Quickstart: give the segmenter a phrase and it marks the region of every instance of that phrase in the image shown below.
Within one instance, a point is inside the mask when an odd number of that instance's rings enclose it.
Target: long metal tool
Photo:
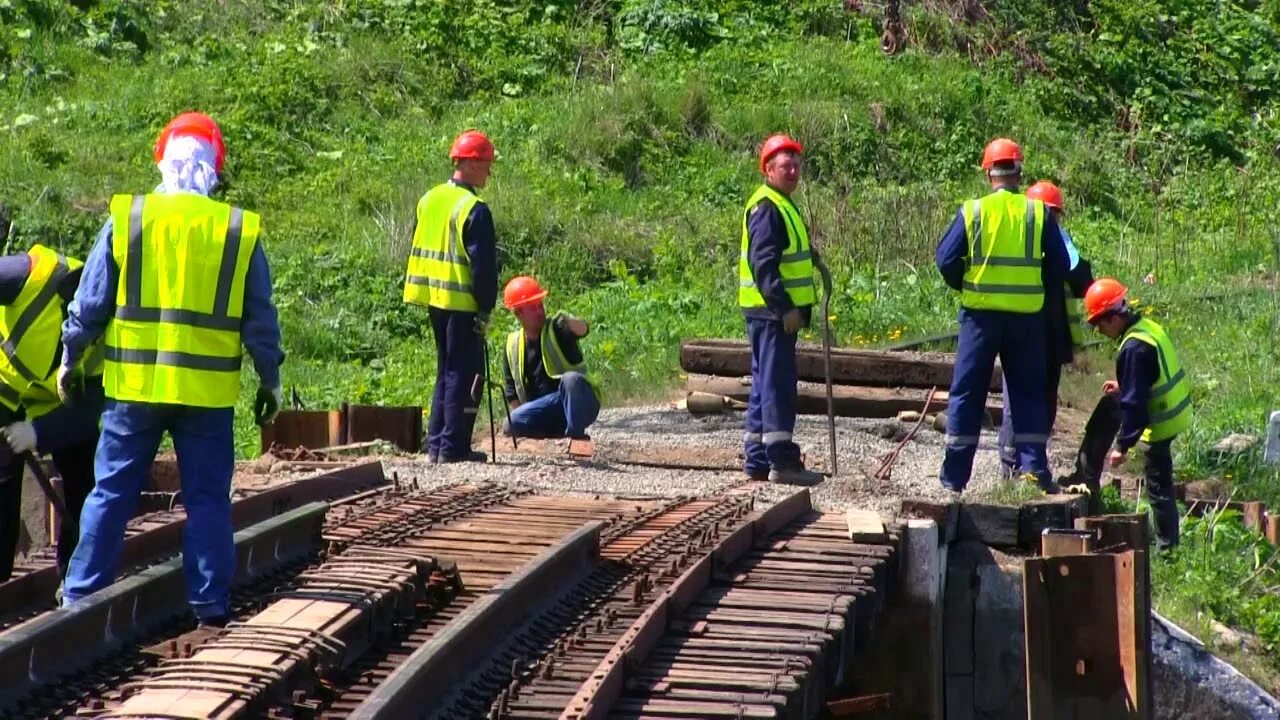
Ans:
[[[838,474],[838,463],[836,449],[836,440],[831,357],[832,334],[830,322],[830,303],[833,290],[832,276],[824,261],[815,253],[813,257],[815,265],[821,275],[824,288],[821,310],[822,314],[824,365],[825,383],[829,432],[829,462],[832,477]]]
[[[496,445],[496,437],[495,418],[493,408],[493,389],[490,372],[490,362],[489,343],[487,337],[483,339],[485,370],[485,383],[487,395],[487,401],[491,439],[491,445],[490,462],[496,464],[497,460]]]
[[[62,523],[70,522],[74,525],[78,522],[78,518],[71,518],[61,497],[55,492],[50,479],[34,455],[30,452],[26,452],[21,455],[25,463],[32,473],[43,492],[54,508]]]

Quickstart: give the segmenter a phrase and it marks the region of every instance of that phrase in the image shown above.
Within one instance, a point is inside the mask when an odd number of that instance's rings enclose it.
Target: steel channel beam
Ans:
[[[369,462],[271,488],[232,503],[232,523],[234,528],[241,529],[311,502],[335,499],[386,483],[381,462]],[[61,579],[55,566],[49,566],[0,584],[0,607],[5,613],[35,610],[50,605]],[[164,525],[124,539],[120,568],[134,567],[180,551],[185,518],[180,518]]]
[[[349,714],[349,720],[385,720],[417,716],[440,703],[513,629],[574,586],[592,570],[599,558],[599,536],[604,523],[592,520],[528,562],[520,569],[470,605],[426,644],[416,650],[362,703]]]
[[[67,607],[55,610],[16,627],[0,637],[0,710],[37,687],[48,685],[83,669],[102,658],[139,639],[188,610],[182,557],[177,557],[122,580]],[[237,561],[235,585],[248,583],[318,549],[322,545],[321,529],[329,504],[316,501],[234,534]]]
[[[670,619],[681,612],[710,586],[715,571],[730,566],[751,549],[757,540],[762,540],[812,509],[809,489],[803,489],[785,498],[720,540],[709,553],[691,566],[670,586],[655,598],[646,610],[636,619],[592,673],[561,716],[561,720],[604,720],[624,691],[627,670],[641,665],[666,632]]]

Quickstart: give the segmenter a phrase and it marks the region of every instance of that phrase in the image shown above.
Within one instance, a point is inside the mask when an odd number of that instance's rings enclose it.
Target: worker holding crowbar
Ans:
[[[55,558],[60,576],[64,574],[78,538],[78,521],[85,499],[94,486],[93,460],[98,438],[98,423],[103,407],[101,345],[89,352],[77,366],[77,395],[65,405],[58,397],[56,374],[63,352],[60,341],[62,318],[80,282],[83,262],[37,244],[26,253],[0,257],[0,330],[5,351],[0,357],[0,415],[3,419],[0,448],[0,582],[10,579],[19,532],[23,466],[29,468],[61,519]],[[63,483],[65,502],[59,497],[36,457],[37,453],[50,453]]]
[[[766,139],[759,155],[759,169],[766,179],[749,198],[743,214],[737,288],[738,303],[744,313],[751,352],[752,379],[744,433],[745,473],[754,480],[811,485],[821,482],[823,476],[804,467],[800,449],[793,439],[797,399],[796,335],[809,322],[816,295],[813,279],[814,259],[807,227],[791,197],[800,182],[803,146],[791,137],[779,134]]]

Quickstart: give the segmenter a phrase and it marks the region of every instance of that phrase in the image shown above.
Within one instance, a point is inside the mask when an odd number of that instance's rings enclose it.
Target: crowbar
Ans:
[[[822,305],[824,366],[826,389],[827,412],[829,432],[829,459],[832,477],[838,474],[838,463],[836,451],[836,432],[835,428],[831,356],[831,345],[832,335],[830,321],[830,303],[833,290],[833,282],[831,273],[820,256],[814,253],[813,257],[815,265],[821,275],[824,288]]]

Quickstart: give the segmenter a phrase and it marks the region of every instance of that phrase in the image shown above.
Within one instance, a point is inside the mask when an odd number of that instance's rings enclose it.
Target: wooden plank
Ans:
[[[878,693],[851,698],[827,702],[827,711],[834,718],[851,717],[877,711],[891,709],[891,697],[890,693]]]
[[[891,352],[842,348],[831,348],[833,383],[887,387],[949,388],[953,374],[955,355],[949,353]],[[722,376],[741,376],[750,374],[751,363],[749,346],[742,340],[696,339],[683,342],[681,348],[681,366],[686,372]],[[825,382],[824,358],[821,345],[802,343],[797,346],[796,356],[798,377],[803,381]],[[998,391],[1002,385],[998,366],[988,388]]]
[[[1073,528],[1075,519],[1087,514],[1088,506],[1088,496],[1059,494],[1028,501],[1021,505],[1019,519],[1019,546],[1029,551],[1035,551],[1041,548],[1041,537],[1046,530],[1053,529],[1069,530]]]
[[[845,517],[848,538],[854,543],[882,543],[887,542],[887,536],[880,518],[879,514],[874,511],[850,507],[846,510]]]
[[[1097,537],[1095,532],[1067,529],[1046,529],[1041,538],[1041,556],[1048,557],[1091,554],[1095,551]]]
[[[960,504],[959,523],[957,530],[957,537],[962,540],[976,540],[990,546],[1001,547],[1017,547],[1019,540],[1019,532],[1021,511],[1021,507],[966,502]]]

